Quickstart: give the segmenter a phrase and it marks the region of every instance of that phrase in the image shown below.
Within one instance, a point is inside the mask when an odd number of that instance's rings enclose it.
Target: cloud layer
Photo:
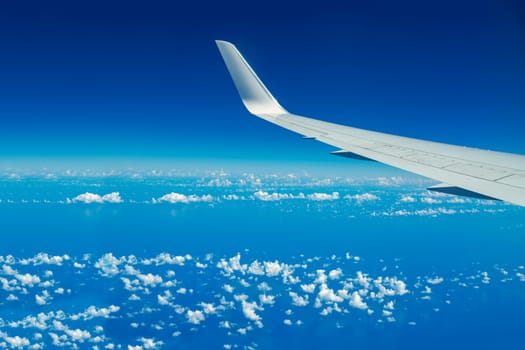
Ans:
[[[217,346],[243,347],[251,344],[250,334],[265,329],[273,333],[281,327],[301,328],[312,324],[327,323],[328,328],[347,327],[354,329],[382,324],[396,324],[400,327],[416,327],[422,314],[426,323],[430,322],[429,315],[443,308],[472,308],[472,293],[466,305],[454,303],[457,294],[481,289],[499,282],[503,288],[522,288],[525,278],[525,266],[506,267],[498,266],[480,270],[480,265],[471,265],[469,270],[412,275],[399,269],[399,262],[363,263],[361,259],[348,253],[343,256],[293,258],[288,261],[267,260],[240,254],[218,257],[163,253],[150,257],[120,256],[109,253],[96,257],[86,255],[81,257],[57,256],[41,253],[27,259],[0,255],[0,304],[8,308],[16,304],[17,312],[0,314],[0,343],[9,348],[38,349],[46,346],[70,348],[83,347],[143,349],[173,348],[179,339],[212,332]],[[128,334],[127,340],[113,338],[112,324]],[[101,297],[97,303],[87,303],[85,297],[95,290]],[[119,320],[114,324],[103,320]]]

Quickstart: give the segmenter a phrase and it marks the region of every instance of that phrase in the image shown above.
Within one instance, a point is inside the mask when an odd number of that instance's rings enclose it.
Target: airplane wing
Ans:
[[[350,127],[292,114],[282,107],[269,91],[233,44],[218,40],[216,43],[242,100],[249,112],[261,118],[302,135],[306,138],[314,139],[338,148],[333,154],[351,158],[373,160],[436,180],[441,183],[428,189],[430,190],[458,195],[501,200],[525,207],[525,156],[514,154],[490,151],[409,138]]]

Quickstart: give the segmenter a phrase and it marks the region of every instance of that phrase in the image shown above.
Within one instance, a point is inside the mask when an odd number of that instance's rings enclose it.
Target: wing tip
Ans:
[[[216,39],[215,42],[217,46],[227,46],[234,47],[236,46],[231,43],[231,42],[219,39]]]
[[[272,114],[285,114],[287,112],[273,96],[248,63],[236,47],[230,42],[222,40],[215,40],[217,46],[226,65],[232,79],[246,108],[253,114],[258,116]]]

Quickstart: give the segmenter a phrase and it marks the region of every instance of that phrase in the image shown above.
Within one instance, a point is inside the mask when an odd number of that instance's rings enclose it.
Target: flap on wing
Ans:
[[[345,150],[338,150],[330,153],[330,154],[339,156],[347,158],[357,159],[360,160],[375,161],[375,160],[360,155],[356,153]]]
[[[448,194],[455,195],[470,197],[479,199],[500,200],[492,197],[491,197],[475,192],[456,186],[455,186],[442,183],[440,184],[428,187],[427,190]]]

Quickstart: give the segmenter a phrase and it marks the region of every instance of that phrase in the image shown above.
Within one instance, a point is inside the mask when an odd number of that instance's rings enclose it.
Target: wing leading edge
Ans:
[[[334,154],[352,158],[374,160],[442,182],[428,189],[445,193],[503,200],[521,206],[525,206],[525,156],[521,155],[483,150],[428,141],[382,133],[355,128],[291,114],[283,108],[266,87],[233,44],[223,41],[215,41],[242,100],[249,112],[261,118],[302,135],[339,148]]]

